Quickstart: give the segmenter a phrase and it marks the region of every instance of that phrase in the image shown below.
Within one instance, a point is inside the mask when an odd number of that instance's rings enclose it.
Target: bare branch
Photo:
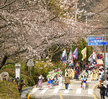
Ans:
[[[4,5],[6,4],[8,0],[5,0]]]
[[[97,14],[98,14],[108,9],[108,7],[107,7],[102,10],[96,13]]]
[[[16,0],[13,1],[9,3],[4,5],[5,6],[0,7],[0,9],[2,9],[14,3]]]

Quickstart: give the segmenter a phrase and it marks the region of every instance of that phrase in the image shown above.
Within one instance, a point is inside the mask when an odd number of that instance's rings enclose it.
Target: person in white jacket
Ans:
[[[63,83],[63,79],[62,75],[59,75],[58,82],[59,80],[59,88],[61,88]]]

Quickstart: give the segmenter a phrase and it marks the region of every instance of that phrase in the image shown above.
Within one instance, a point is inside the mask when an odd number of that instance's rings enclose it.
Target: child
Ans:
[[[50,88],[54,87],[53,86],[53,79],[50,75]]]
[[[86,79],[84,75],[83,83],[83,87],[85,90],[87,83],[86,81],[88,80]]]
[[[50,80],[51,80],[49,76],[48,78],[48,88],[50,85]]]
[[[39,76],[38,87],[40,87],[41,90],[42,86],[42,85],[44,77],[41,75]]]

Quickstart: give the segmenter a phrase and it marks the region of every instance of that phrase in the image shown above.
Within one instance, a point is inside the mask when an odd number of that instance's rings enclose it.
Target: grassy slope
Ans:
[[[20,97],[16,84],[6,81],[0,81],[0,98],[5,99],[20,99]]]

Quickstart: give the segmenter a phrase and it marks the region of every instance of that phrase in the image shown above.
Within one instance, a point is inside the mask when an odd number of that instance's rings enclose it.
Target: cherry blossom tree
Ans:
[[[15,61],[15,62],[22,58],[25,59],[33,58],[37,59],[41,59],[43,57],[47,57],[49,53],[49,47],[50,47],[54,44],[59,44],[58,47],[63,44],[64,45],[72,45],[72,41],[78,42],[78,38],[85,37],[86,37],[86,35],[91,33],[94,29],[89,25],[79,22],[75,22],[73,19],[73,18],[68,17],[68,13],[64,13],[62,13],[62,11],[64,12],[65,11],[60,8],[61,4],[56,10],[56,8],[54,9],[55,11],[53,14],[52,12],[54,11],[49,10],[46,7],[46,2],[43,0],[1,0],[0,9],[0,56],[0,68],[1,68],[6,64],[6,60],[10,58],[20,57]],[[56,13],[57,15],[56,19],[55,17],[55,13],[57,9],[61,10],[61,14],[60,12]],[[56,51],[58,49],[55,49],[55,53]],[[63,15],[65,14],[65,18]]]

